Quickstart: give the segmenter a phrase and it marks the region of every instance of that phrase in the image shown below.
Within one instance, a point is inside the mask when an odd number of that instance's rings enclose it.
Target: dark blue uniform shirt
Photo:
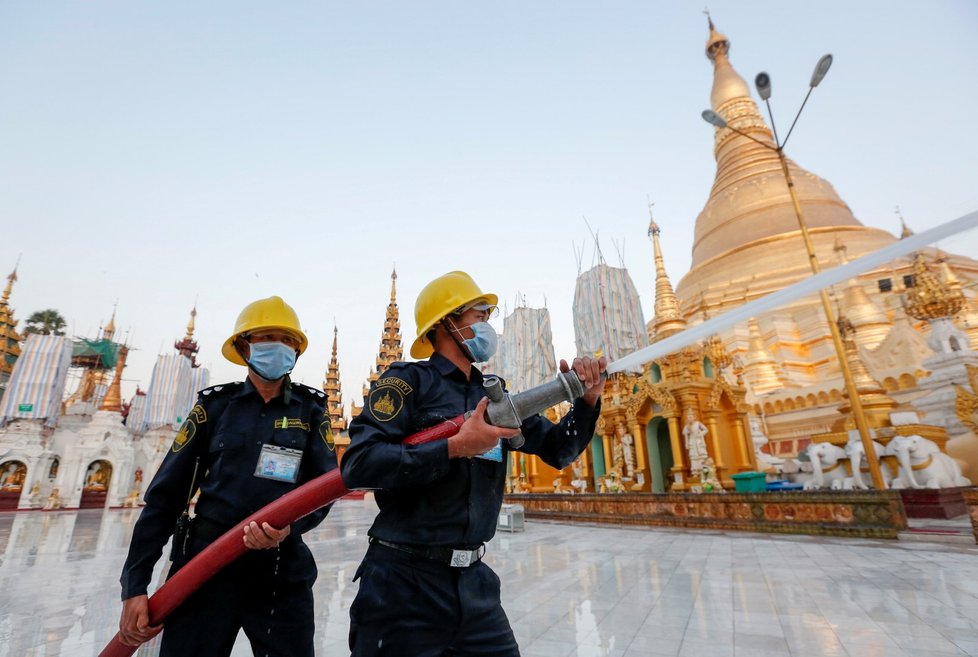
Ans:
[[[394,363],[371,388],[361,414],[351,422],[349,432],[351,443],[342,460],[342,476],[348,488],[377,488],[376,499],[380,510],[369,533],[373,537],[403,544],[460,548],[475,547],[493,537],[502,501],[508,458],[508,441],[503,440],[502,461],[473,458],[449,459],[446,439],[415,446],[399,444],[409,435],[475,408],[484,395],[482,373],[473,367],[470,380],[450,361],[435,353],[429,360],[415,363]],[[526,441],[519,451],[537,455],[554,468],[566,468],[586,447],[592,438],[600,410],[579,399],[558,425],[541,416],[530,417],[520,426]]]
[[[134,528],[128,556],[121,578],[123,599],[146,593],[154,566],[173,531],[176,520],[186,507],[196,471],[196,485],[200,488],[195,521],[227,529],[298,486],[335,468],[337,464],[332,434],[325,411],[325,394],[321,391],[286,380],[282,394],[266,403],[249,381],[214,386],[200,392],[197,401],[144,495],[146,504]],[[274,445],[303,451],[297,483],[290,483],[254,476],[263,445]],[[287,542],[301,541],[300,534],[318,525],[329,511],[327,506],[295,522]]]

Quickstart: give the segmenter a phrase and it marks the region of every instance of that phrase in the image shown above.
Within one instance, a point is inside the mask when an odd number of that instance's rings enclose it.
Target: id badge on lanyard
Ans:
[[[303,454],[301,450],[266,444],[262,448],[254,475],[255,477],[264,478],[287,483],[296,483],[299,475],[299,468]]]

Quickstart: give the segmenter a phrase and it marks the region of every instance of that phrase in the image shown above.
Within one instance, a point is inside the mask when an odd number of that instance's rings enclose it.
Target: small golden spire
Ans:
[[[855,386],[868,421],[871,427],[880,427],[889,424],[889,413],[899,405],[886,391],[870,372],[863,360],[858,346],[854,338],[852,325],[844,314],[840,313],[838,321],[842,330],[846,356]],[[852,408],[849,398],[848,391],[843,391],[844,400],[837,409],[845,416],[849,415]],[[846,419],[838,424],[845,425]],[[842,427],[833,425],[837,428]]]
[[[323,388],[327,395],[327,414],[329,415],[331,427],[334,433],[339,433],[347,428],[347,422],[344,414],[338,360],[338,329],[334,322],[334,336],[332,346],[332,356],[328,366]]]
[[[687,324],[680,310],[679,303],[667,274],[659,240],[660,230],[652,215],[652,208],[654,204],[650,202],[649,206],[650,222],[648,232],[653,244],[656,279],[655,284],[656,288],[654,308],[654,318],[652,323],[655,340],[660,340],[667,336],[680,332],[686,328]]]
[[[914,233],[907,225],[901,212],[899,206],[896,206],[895,212],[900,220],[901,228],[901,233],[900,238],[903,239],[913,235]]]
[[[197,315],[196,304],[195,304],[190,314],[190,318],[187,325],[186,330],[187,331],[184,339],[189,341],[193,339],[193,335],[195,328],[195,319]]]
[[[368,377],[368,384],[364,386],[364,395],[368,390],[368,385],[377,381],[382,373],[393,363],[403,358],[403,349],[400,331],[399,312],[396,300],[396,268],[391,275],[391,297],[387,308],[384,327],[374,367]],[[352,417],[357,417],[362,408],[353,403],[351,410]]]
[[[913,286],[905,292],[904,303],[907,314],[919,320],[929,320],[954,316],[961,310],[965,302],[960,283],[948,266],[944,281],[932,272],[928,266],[922,253],[918,251],[914,258],[913,271]]]
[[[124,368],[128,352],[128,348],[124,345],[121,345],[118,351],[114,377],[100,405],[98,410],[103,411],[107,411],[119,413],[122,409],[121,388],[122,373]]]
[[[12,292],[13,283],[17,281],[17,265],[14,269],[7,277],[7,283],[4,289],[0,303],[6,305]]]
[[[116,330],[115,319],[116,311],[117,307],[117,303],[113,306],[113,311],[110,319],[108,323],[104,326],[103,331],[102,339],[111,340],[114,336]]]
[[[748,352],[744,365],[744,374],[750,383],[753,390],[756,394],[764,394],[785,387],[779,373],[776,361],[766,349],[757,319],[752,317],[748,321],[749,341]]]

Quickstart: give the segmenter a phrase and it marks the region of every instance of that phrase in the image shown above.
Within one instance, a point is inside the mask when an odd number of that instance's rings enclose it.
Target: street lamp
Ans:
[[[728,124],[724,118],[711,109],[702,112],[703,119],[718,128],[726,128],[776,153],[779,159],[807,252],[812,271],[815,275],[821,271],[797,195],[783,150],[812,91],[822,80],[832,64],[832,55],[826,54],[818,62],[811,78],[808,92],[792,123],[784,141],[779,140],[769,101],[772,90],[770,76],[765,72],[758,73],[754,81],[759,95],[766,105],[771,122],[775,145],[763,142]],[[824,288],[819,291],[822,308],[828,323],[856,423],[875,487],[879,489],[886,488],[859,394],[852,376],[840,330],[827,293]]]

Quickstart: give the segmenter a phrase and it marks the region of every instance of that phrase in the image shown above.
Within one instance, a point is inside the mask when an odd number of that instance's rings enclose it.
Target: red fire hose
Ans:
[[[157,625],[164,621],[181,603],[221,569],[247,551],[243,541],[243,527],[253,521],[261,525],[264,521],[273,527],[284,527],[349,493],[337,468],[299,487],[241,521],[181,568],[150,597],[148,602],[150,625]],[[403,444],[415,445],[447,438],[457,433],[466,417],[460,415],[408,437]],[[98,657],[130,657],[139,647],[124,645],[117,634],[100,653]]]

